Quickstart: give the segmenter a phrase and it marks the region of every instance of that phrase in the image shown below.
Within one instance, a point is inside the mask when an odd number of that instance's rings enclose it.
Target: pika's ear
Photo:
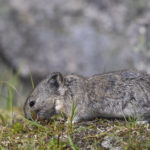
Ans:
[[[52,73],[52,74],[49,80],[48,81],[48,82],[50,86],[50,88],[55,89],[53,90],[58,90],[60,86],[61,87],[62,87],[64,83],[64,79],[61,73],[57,72],[56,72]]]

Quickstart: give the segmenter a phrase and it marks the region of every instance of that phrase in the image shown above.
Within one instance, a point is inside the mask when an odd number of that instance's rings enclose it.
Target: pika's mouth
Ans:
[[[37,121],[39,117],[38,118],[38,114],[33,111],[30,111],[32,120],[36,120]]]
[[[55,110],[54,109],[50,111],[48,110],[35,111],[31,110],[30,112],[30,116],[26,117],[26,118],[30,120],[41,121],[50,120],[52,116],[56,114]]]

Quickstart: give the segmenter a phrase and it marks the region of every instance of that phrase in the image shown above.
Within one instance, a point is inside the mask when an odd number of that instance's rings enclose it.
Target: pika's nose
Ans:
[[[35,101],[30,101],[29,106],[32,107],[35,105]]]

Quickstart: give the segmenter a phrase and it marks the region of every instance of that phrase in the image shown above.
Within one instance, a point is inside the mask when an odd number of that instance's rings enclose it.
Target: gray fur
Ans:
[[[145,121],[150,121],[150,76],[143,72],[139,72],[135,70],[123,70],[99,75],[95,75],[89,78],[87,78],[74,74],[63,76],[59,73],[54,73],[47,77],[47,78],[40,82],[27,99],[24,106],[25,115],[28,120],[32,117],[30,112],[34,112],[38,117],[38,119],[49,119],[55,114],[63,112],[67,116],[71,115],[73,101],[77,105],[76,110],[76,115],[73,122],[78,122],[82,120],[90,120],[99,117],[118,118],[131,117],[135,116],[138,120]],[[30,101],[35,101],[35,105],[32,107],[28,106]]]

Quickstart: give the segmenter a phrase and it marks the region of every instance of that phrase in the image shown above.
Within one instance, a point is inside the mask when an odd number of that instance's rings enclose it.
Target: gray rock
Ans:
[[[134,62],[138,69],[141,70],[148,71],[146,72],[150,73],[150,67],[149,69],[150,61],[150,28],[150,6],[149,4],[149,8],[144,15],[143,15],[139,18],[137,18],[133,24],[129,27],[129,38],[133,40],[130,41],[131,46],[132,45],[134,53]]]
[[[102,141],[101,146],[107,149],[112,150],[121,150],[121,147],[117,146],[114,146],[118,144],[116,143],[119,143],[119,139],[120,141],[119,137],[114,137],[116,136],[112,137],[114,136],[105,136],[104,140]]]
[[[63,73],[68,73],[75,72],[84,75],[89,76],[93,74],[105,72],[104,70],[108,71],[134,67],[138,68],[138,64],[136,63],[135,53],[133,49],[134,45],[130,41],[134,40],[133,30],[138,27],[134,27],[134,20],[137,20],[142,17],[148,11],[150,3],[149,0],[126,0],[81,0],[32,0],[28,1],[20,0],[0,0],[0,54],[8,64],[12,66],[16,70],[20,69],[20,75],[24,78],[29,78],[31,71],[35,78],[40,79],[42,78],[50,72],[59,71]]]

